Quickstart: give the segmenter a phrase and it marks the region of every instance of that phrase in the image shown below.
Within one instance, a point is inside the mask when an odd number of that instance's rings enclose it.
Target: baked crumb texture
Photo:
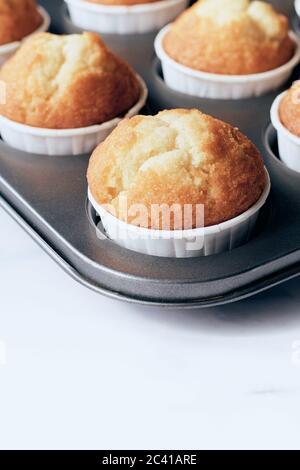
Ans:
[[[84,0],[89,3],[93,3],[101,5],[106,5],[117,6],[128,5],[126,6],[142,4],[155,3],[162,0]]]
[[[300,137],[300,80],[294,82],[292,86],[288,91],[281,101],[279,108],[279,116],[282,123],[290,132],[296,136]]]
[[[122,220],[135,224],[136,215],[124,211],[122,201],[127,200],[128,209],[136,204],[142,204],[150,215],[152,204],[180,205],[182,209],[186,203],[193,206],[192,228],[197,227],[196,210],[197,204],[205,204],[205,226],[214,225],[233,218],[244,212],[257,202],[265,187],[266,181],[263,162],[260,153],[250,140],[239,131],[228,124],[195,110],[176,109],[162,112],[155,116],[137,116],[130,119],[123,120],[107,139],[97,147],[90,160],[88,171],[88,184],[93,196],[99,204],[111,204],[115,215]],[[174,221],[166,228],[160,214],[154,221],[149,215],[148,223],[145,227],[159,229],[175,229]]]
[[[288,34],[289,26],[287,17],[278,13],[271,5],[261,1],[237,0],[199,0],[196,4],[182,13],[172,25],[170,30],[165,36],[163,45],[168,55],[176,61],[186,66],[196,70],[219,74],[236,75],[253,74],[268,71],[279,67],[287,62],[292,58],[295,46]]]
[[[0,72],[0,79],[6,83],[6,104],[0,104],[0,114],[14,121],[36,127],[57,129],[78,128],[102,123],[125,113],[138,101],[141,92],[139,83],[132,69],[124,62],[108,50],[98,35],[94,33],[84,33],[80,35],[70,35],[60,36],[47,33],[40,33],[27,40],[18,51],[2,68]]]
[[[0,0],[0,45],[2,45],[20,40],[33,32],[42,24],[43,20],[38,10],[35,0]]]

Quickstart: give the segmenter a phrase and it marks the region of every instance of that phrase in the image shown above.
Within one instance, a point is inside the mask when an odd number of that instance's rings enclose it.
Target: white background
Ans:
[[[300,351],[300,278],[248,301],[212,309],[189,311],[154,309],[113,301],[88,290],[69,277],[0,209],[0,447],[6,449],[91,449],[145,449],[164,448],[172,449],[233,448],[300,448]]]

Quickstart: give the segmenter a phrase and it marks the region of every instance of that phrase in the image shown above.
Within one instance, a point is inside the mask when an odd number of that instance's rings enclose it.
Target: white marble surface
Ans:
[[[0,447],[5,449],[68,448],[100,449],[173,448],[201,449],[223,448],[300,448],[300,351],[300,287],[300,279],[288,283],[254,299],[233,305],[199,311],[170,311],[123,304],[100,296],[73,281],[0,209]]]

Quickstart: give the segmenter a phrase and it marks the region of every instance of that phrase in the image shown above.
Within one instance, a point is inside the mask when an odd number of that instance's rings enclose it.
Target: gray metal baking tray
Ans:
[[[88,155],[58,157],[33,155],[17,151],[0,142],[0,204],[70,275],[90,288],[115,298],[152,305],[179,307],[211,306],[239,300],[267,289],[300,274],[300,175],[286,168],[277,157],[276,135],[269,123],[269,109],[274,98],[280,91],[258,98],[239,101],[209,100],[194,98],[171,91],[165,86],[161,74],[159,61],[155,60],[152,46],[155,33],[137,37],[131,36],[105,36],[105,41],[137,68],[147,81],[150,92],[149,106],[154,113],[162,108],[183,107],[197,107],[237,126],[251,138],[261,149],[272,180],[272,191],[271,196],[260,218],[256,235],[245,245],[230,252],[204,258],[186,259],[173,259],[144,256],[121,248],[108,239],[100,240],[96,237],[95,214],[86,199],[87,185],[85,176],[88,163]],[[48,9],[53,19],[53,31],[69,33],[78,30],[70,24],[65,8],[60,0],[40,1]],[[292,15],[292,1],[284,1],[284,10]]]

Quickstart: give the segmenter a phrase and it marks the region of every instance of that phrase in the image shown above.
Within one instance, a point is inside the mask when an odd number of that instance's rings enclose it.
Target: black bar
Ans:
[[[210,468],[216,467],[222,469],[229,464],[234,465],[241,470],[247,465],[256,464],[272,465],[276,468],[286,468],[288,463],[296,463],[298,459],[296,452],[256,451],[170,451],[163,450],[146,451],[106,451],[100,450],[98,451],[0,451],[0,464],[1,468],[9,468],[16,465],[20,468],[24,468],[28,464],[40,466],[41,470],[47,467],[54,468],[55,465],[61,465],[70,468],[103,468],[120,466],[124,468],[135,468],[175,466],[180,467],[184,466]]]

